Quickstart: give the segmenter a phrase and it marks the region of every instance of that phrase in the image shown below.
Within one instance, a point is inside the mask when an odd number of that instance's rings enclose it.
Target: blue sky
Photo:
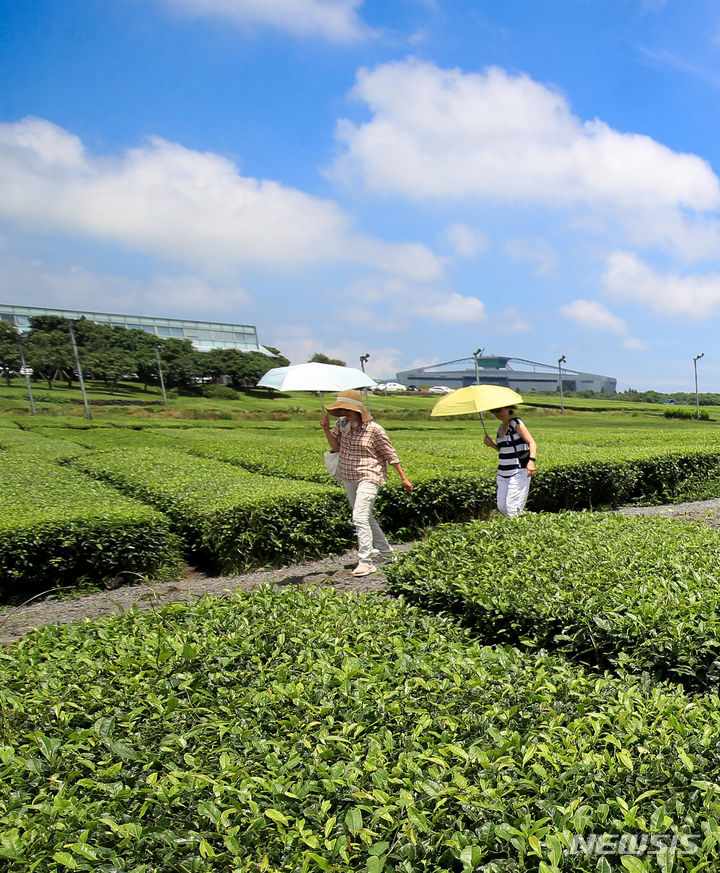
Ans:
[[[699,389],[720,392],[720,8],[710,0],[383,0],[15,0],[4,5],[0,55],[0,302],[252,323],[263,343],[277,347],[296,364],[321,351],[358,367],[360,355],[370,353],[367,370],[378,379],[394,377],[396,370],[468,356],[477,348],[553,364],[564,353],[569,367],[617,377],[620,389],[693,390],[693,357],[698,354]]]

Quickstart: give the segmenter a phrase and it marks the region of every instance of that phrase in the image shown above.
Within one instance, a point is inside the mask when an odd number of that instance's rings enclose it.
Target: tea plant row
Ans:
[[[389,590],[427,608],[453,613],[488,641],[551,649],[595,667],[628,670],[702,689],[715,688],[720,680],[720,535],[710,528],[666,519],[585,513],[565,513],[524,517],[509,525],[505,519],[439,528],[418,544],[409,557],[387,570]]]
[[[181,562],[181,542],[172,531],[169,519],[149,506],[120,494],[114,489],[71,470],[23,455],[6,452],[0,458],[2,481],[2,511],[0,515],[0,601],[25,597],[40,590],[103,580],[122,574],[121,581],[133,581],[149,575],[159,578],[177,573]]]
[[[561,658],[504,647],[485,647],[452,623],[391,600],[267,588],[259,592],[73,626],[43,629],[0,656],[0,857],[7,873],[86,871],[148,873],[167,870],[290,873],[306,871],[544,873],[575,871],[714,869],[718,854],[720,802],[720,700],[712,695],[700,702],[676,689],[586,672]],[[598,835],[629,835],[631,845],[656,838],[656,855],[639,857],[572,852]]]
[[[167,515],[172,529],[182,538],[185,557],[211,572],[235,572],[270,563],[277,564],[344,549],[353,542],[346,503],[337,482],[327,477],[321,459],[323,443],[317,427],[283,427],[276,423],[204,427],[187,422],[165,427],[62,424],[47,418],[0,428],[0,453],[27,466],[22,488],[37,497],[36,508],[42,511],[45,473],[31,474],[38,458],[71,467],[88,478],[75,480],[77,488],[55,501],[69,526],[82,527],[85,511],[80,481],[85,481],[91,496],[93,479],[105,481],[118,491]],[[533,485],[529,506],[536,510],[599,508],[643,499],[648,502],[671,499],[683,489],[685,497],[715,495],[720,487],[720,453],[716,452],[714,432],[695,429],[684,433],[682,454],[677,451],[679,431],[648,423],[640,438],[641,425],[612,427],[602,424],[560,428],[557,423],[539,420],[532,427],[543,433],[540,470]],[[481,445],[478,428],[450,423],[445,427],[397,427],[392,436],[416,487],[412,497],[403,491],[393,470],[377,502],[378,519],[392,536],[405,540],[436,524],[488,516],[494,505],[494,454]],[[121,560],[114,566],[101,541],[94,542],[87,532],[73,559],[67,547],[48,557],[67,567],[66,578],[86,576],[88,565],[98,567],[97,584],[128,569]],[[3,516],[32,543],[38,536],[45,556],[52,540],[54,516],[34,516],[30,529],[16,512],[12,481],[0,493]],[[23,553],[0,544],[0,552],[21,597],[28,587],[47,587],[43,561],[26,561]],[[133,571],[147,575],[156,571],[157,563],[133,562]],[[135,523],[128,519],[128,543]],[[145,553],[141,544],[132,550],[137,556]]]

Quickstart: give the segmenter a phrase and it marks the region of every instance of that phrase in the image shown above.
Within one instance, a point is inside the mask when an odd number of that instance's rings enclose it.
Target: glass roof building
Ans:
[[[0,304],[0,319],[13,324],[18,330],[23,331],[29,329],[29,317],[47,315],[58,316],[69,319],[79,319],[84,318],[99,324],[142,330],[154,335],[161,339],[174,338],[191,340],[194,348],[200,351],[207,351],[214,348],[230,348],[246,351],[268,352],[258,344],[257,333],[255,326],[227,323],[213,322],[73,310],[69,310]]]
[[[431,365],[397,373],[397,382],[422,386],[444,385],[455,389],[478,383],[504,386],[519,392],[528,391],[552,392],[559,389],[561,377],[564,390],[590,390],[612,394],[616,392],[617,380],[613,377],[570,369],[514,357],[493,355],[472,357]]]

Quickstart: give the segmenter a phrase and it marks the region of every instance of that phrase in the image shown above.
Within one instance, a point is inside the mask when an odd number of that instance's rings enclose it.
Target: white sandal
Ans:
[[[355,577],[360,577],[364,576],[369,575],[376,572],[378,568],[373,564],[361,562],[352,570],[352,575]]]

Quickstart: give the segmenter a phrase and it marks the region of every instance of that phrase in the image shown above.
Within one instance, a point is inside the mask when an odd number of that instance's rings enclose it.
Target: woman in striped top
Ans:
[[[496,441],[486,435],[483,443],[499,452],[497,479],[497,508],[505,516],[514,517],[523,514],[529,490],[531,477],[535,474],[537,445],[535,441],[524,423],[516,417],[512,406],[490,410],[500,420]]]

